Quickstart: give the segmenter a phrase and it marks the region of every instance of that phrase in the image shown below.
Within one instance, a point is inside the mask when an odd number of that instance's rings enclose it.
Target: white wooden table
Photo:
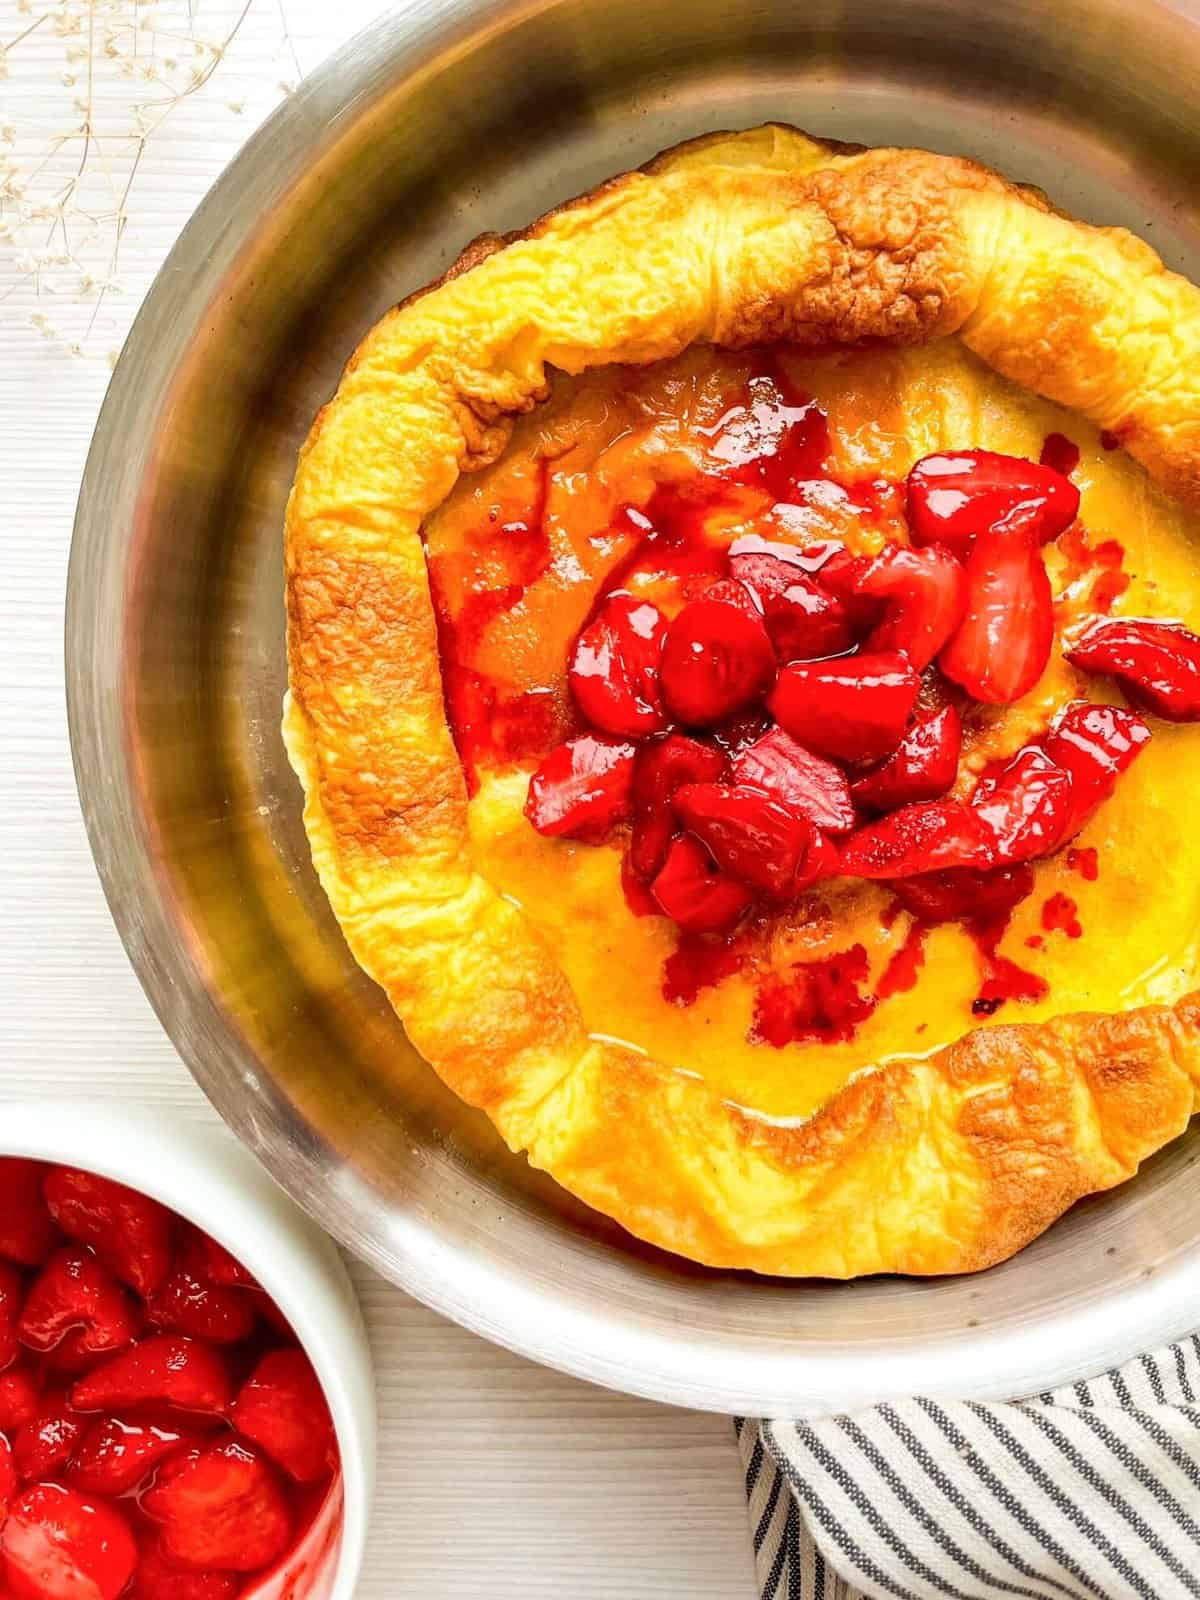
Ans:
[[[125,289],[106,298],[88,346],[99,358],[81,361],[30,319],[46,314],[71,337],[83,313],[65,297],[40,300],[16,249],[0,240],[0,902],[0,1097],[85,1094],[167,1105],[191,1119],[213,1118],[142,996],[110,921],[78,815],[68,744],[62,681],[62,607],[71,524],[81,469],[107,378],[104,348],[118,344],[156,268],[200,197],[297,68],[281,38],[278,0],[254,0],[221,74],[179,106],[147,146],[131,196],[120,270]],[[381,1429],[380,1486],[360,1600],[448,1600],[452,1597],[705,1597],[746,1600],[755,1592],[738,1464],[728,1420],[658,1407],[586,1386],[482,1343],[358,1266],[354,1267],[377,1359]],[[0,82],[0,155],[7,123],[46,139],[63,94],[64,42],[47,23],[12,52],[8,78]],[[285,0],[288,29],[300,70],[308,69],[380,9],[377,0]],[[0,0],[0,50],[47,7],[48,0]],[[228,104],[245,98],[240,117]]]

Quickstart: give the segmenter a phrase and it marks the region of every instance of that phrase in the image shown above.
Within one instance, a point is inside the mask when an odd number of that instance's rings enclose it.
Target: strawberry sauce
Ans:
[[[1063,931],[1072,939],[1079,939],[1084,931],[1078,919],[1078,907],[1074,899],[1062,892],[1057,892],[1044,903],[1041,913],[1041,920],[1043,928],[1048,931]]]
[[[250,1274],[217,1242],[146,1196],[83,1170],[0,1157],[0,1593],[45,1600],[239,1600],[250,1595],[295,1552],[330,1490],[339,1463],[333,1423],[316,1375],[280,1310]]]
[[[830,1043],[852,1039],[857,1028],[876,1008],[876,996],[861,991],[869,976],[869,961],[865,947],[859,944],[816,961],[794,963],[784,974],[773,974],[763,980],[757,989],[754,1019],[749,1038],[781,1048],[788,1044],[809,1041]]]

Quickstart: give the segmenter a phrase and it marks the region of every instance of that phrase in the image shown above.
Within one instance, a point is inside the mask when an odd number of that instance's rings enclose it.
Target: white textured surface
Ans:
[[[450,1600],[459,1597],[714,1597],[749,1600],[753,1586],[738,1463],[727,1420],[661,1408],[587,1387],[491,1347],[443,1321],[362,1268],[356,1274],[377,1355],[381,1418],[380,1490],[360,1600]],[[102,362],[81,362],[42,337],[28,319],[39,307],[10,250],[0,242],[0,917],[0,1099],[59,1091],[165,1104],[196,1120],[213,1116],[152,1016],[110,923],[78,815],[66,732],[61,656],[63,590],[75,495],[108,372]],[[141,292],[200,197],[269,103],[281,68],[277,0],[253,0],[237,46],[240,73],[263,86],[241,119],[230,114],[219,78],[176,110],[148,147],[132,196],[121,270],[128,294],[106,305],[102,323],[117,343]],[[64,48],[47,27],[21,47],[20,65],[0,87],[0,125],[41,121],[60,90]],[[291,37],[306,70],[380,9],[374,0],[286,0]],[[0,0],[0,47],[29,23],[16,0]]]

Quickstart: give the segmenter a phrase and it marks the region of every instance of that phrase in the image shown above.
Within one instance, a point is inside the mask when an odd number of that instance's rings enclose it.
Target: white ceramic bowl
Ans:
[[[376,1413],[372,1363],[361,1315],[346,1269],[332,1241],[291,1202],[257,1162],[222,1129],[192,1126],[161,1111],[111,1103],[49,1100],[0,1107],[0,1156],[24,1156],[78,1167],[121,1182],[148,1195],[208,1232],[252,1272],[286,1315],[320,1379],[332,1413],[342,1466],[323,1507],[296,1549],[250,1593],[261,1600],[352,1600],[362,1562],[375,1473]]]

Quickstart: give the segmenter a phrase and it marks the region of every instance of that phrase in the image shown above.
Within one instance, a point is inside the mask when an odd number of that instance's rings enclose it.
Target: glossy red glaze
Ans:
[[[0,1552],[9,1589],[18,1600],[117,1600],[133,1574],[137,1558],[136,1546],[127,1521],[110,1505],[56,1484],[39,1484],[26,1490],[12,1502],[0,1538]]]
[[[1071,663],[1090,673],[1114,675],[1127,697],[1141,709],[1173,722],[1200,721],[1200,637],[1181,624],[1134,618],[1117,618],[1096,622],[1066,653]]]
[[[730,550],[730,570],[756,596],[764,612],[768,632],[780,661],[813,660],[849,651],[856,639],[848,606],[824,587],[816,576],[840,546],[825,543],[810,550],[747,534],[734,542]]]
[[[975,699],[988,704],[1008,704],[1020,698],[1038,682],[1049,660],[1053,642],[1053,599],[1049,580],[1037,542],[1025,528],[983,531],[975,540],[966,567],[967,601],[964,619],[938,659],[942,672]]]
[[[821,662],[793,663],[783,668],[767,704],[779,724],[804,747],[835,759],[849,761],[876,761],[897,748],[918,695],[919,678],[905,658],[897,652],[880,652]]]
[[[44,1185],[45,1200],[52,1219],[66,1235],[90,1247],[115,1276],[143,1296],[154,1293],[166,1278],[170,1264],[170,1214],[158,1202],[112,1180],[59,1165],[48,1170]]]
[[[813,400],[799,393],[778,364],[767,358],[748,382],[745,400],[729,409],[714,427],[703,431],[709,453],[722,464],[721,471],[735,482],[766,489],[777,500],[786,500],[800,482],[823,477],[829,448],[829,431],[824,413]]]
[[[29,1288],[18,1326],[21,1342],[31,1350],[42,1353],[54,1351],[58,1367],[69,1370],[88,1365],[129,1345],[139,1330],[141,1317],[132,1299],[95,1256],[82,1248],[65,1247],[50,1258]]]

